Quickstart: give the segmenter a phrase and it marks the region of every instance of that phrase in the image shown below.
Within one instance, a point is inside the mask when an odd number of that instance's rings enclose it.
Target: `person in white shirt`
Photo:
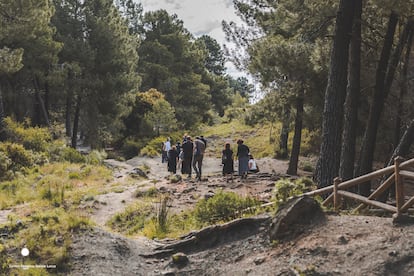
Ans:
[[[162,150],[162,163],[167,162],[168,160],[167,152],[168,153],[170,149],[171,151],[171,146],[170,137],[168,137],[166,142],[164,142]]]
[[[257,165],[255,160],[251,154],[249,156],[248,168],[249,166],[249,172],[254,173],[260,172],[259,171],[259,169]]]

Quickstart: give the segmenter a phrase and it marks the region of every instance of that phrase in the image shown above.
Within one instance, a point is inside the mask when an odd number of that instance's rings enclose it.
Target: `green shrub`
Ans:
[[[287,179],[283,179],[279,180],[275,183],[275,187],[273,192],[273,196],[276,203],[276,207],[285,202],[291,197],[303,194],[304,193],[313,189],[315,184],[310,178],[303,177],[293,181]]]
[[[0,151],[0,180],[4,180],[9,179],[11,171],[10,173],[9,169],[12,163],[11,159],[7,156],[5,152]]]
[[[4,273],[4,275],[7,275],[9,271],[9,264],[10,260],[7,257],[5,248],[0,243],[0,272]]]
[[[30,121],[26,120],[24,123],[20,123],[16,122],[9,118],[6,118],[4,121],[6,125],[6,130],[8,138],[13,142],[21,144],[27,149],[41,152],[46,151],[51,140],[51,136],[50,131],[46,128],[34,127],[30,127]]]
[[[60,155],[61,160],[59,161],[66,161],[72,163],[84,163],[86,162],[86,158],[79,152],[77,150],[70,147],[66,147],[62,149],[61,156]]]
[[[137,156],[141,148],[143,147],[144,143],[143,141],[138,141],[130,139],[126,139],[123,144],[121,148],[121,151],[124,157],[127,159],[133,158],[133,157]]]
[[[154,138],[147,143],[147,145],[140,150],[140,155],[153,157],[158,155],[160,154],[162,150],[162,146],[167,139],[167,136],[163,135],[164,136],[159,136],[155,138]],[[168,136],[171,140],[171,144],[174,145],[178,142],[182,142],[182,137],[185,133],[184,130],[183,132],[174,132],[169,134]]]
[[[236,218],[241,216],[243,211],[253,206],[257,206],[259,203],[258,201],[250,197],[243,198],[240,196],[232,192],[226,192],[220,191],[212,197],[207,199],[203,199],[199,201],[196,205],[194,212],[195,217],[198,223],[202,225],[208,224],[212,224],[223,221],[229,221]]]
[[[22,145],[14,143],[6,142],[0,144],[0,152],[2,152],[11,160],[11,164],[9,165],[9,169],[15,172],[21,170],[22,168],[26,168],[30,167],[34,165],[34,156],[32,151],[30,150],[26,150]]]
[[[163,136],[159,136],[151,140],[145,147],[141,149],[140,154],[141,155],[145,156],[149,156],[153,157],[159,155],[161,152],[163,143],[166,141],[167,137]]]
[[[300,164],[302,168],[302,170],[306,171],[307,172],[312,172],[314,171],[314,167],[313,166],[310,162],[306,161],[305,161]]]
[[[95,165],[102,164],[103,162],[107,157],[107,153],[104,151],[92,150],[86,157],[86,162],[89,164]]]

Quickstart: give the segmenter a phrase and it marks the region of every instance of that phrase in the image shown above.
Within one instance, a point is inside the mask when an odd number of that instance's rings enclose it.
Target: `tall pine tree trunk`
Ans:
[[[398,65],[403,48],[407,41],[410,28],[408,22],[405,26],[398,44],[390,58],[390,54],[397,22],[398,22],[398,17],[395,13],[391,13],[387,33],[384,42],[384,46],[380,61],[377,70],[375,90],[369,113],[368,120],[361,151],[361,156],[359,166],[358,175],[362,175],[372,171],[373,160],[374,158],[377,134],[379,123],[385,102],[391,88],[397,66]],[[359,193],[366,196],[369,195],[371,188],[371,182],[367,182],[359,185]],[[388,61],[389,59],[389,64],[387,67]]]
[[[293,139],[292,150],[291,152],[287,174],[292,175],[297,175],[298,164],[300,151],[302,131],[303,119],[304,95],[304,91],[302,88],[296,100],[296,109],[295,126],[295,130]]]
[[[344,102],[346,97],[347,77],[349,50],[349,46],[352,30],[352,25],[355,6],[355,2],[361,0],[341,0],[339,6],[339,10],[337,14],[335,34],[331,56],[327,88],[325,92],[325,97],[322,128],[322,140],[320,150],[320,155],[317,164],[314,179],[318,183],[318,187],[325,187],[332,184],[333,178],[338,176],[341,147],[342,130]]]
[[[276,156],[279,158],[286,159],[288,156],[288,138],[289,134],[290,118],[290,106],[286,103],[283,108],[282,128],[281,131],[279,139],[279,151],[278,151]]]
[[[4,141],[6,138],[5,125],[4,121],[5,117],[4,105],[3,104],[2,90],[1,83],[0,84],[0,141]]]
[[[403,66],[401,71],[400,90],[400,94],[398,100],[398,104],[396,118],[396,122],[394,136],[394,145],[397,146],[400,140],[400,136],[402,124],[402,115],[404,108],[404,98],[407,93],[408,89],[408,70],[410,58],[411,49],[413,40],[413,29],[411,29],[409,35],[407,42],[407,45],[405,54]]]
[[[402,128],[402,117],[404,97],[407,91],[408,83],[408,70],[410,58],[412,42],[413,38],[413,29],[411,29],[407,42],[406,53],[405,52],[404,62],[401,74],[400,91],[398,102],[396,123],[396,127],[394,135],[394,143],[395,147],[392,155],[388,162],[385,166],[389,166],[392,165],[396,156],[407,156],[409,149],[414,138],[414,120],[411,121],[405,131],[402,137],[400,137],[400,132]],[[379,199],[380,201],[384,202],[388,199],[389,195],[394,196],[395,194],[395,186],[393,185],[383,193]],[[384,178],[381,182],[385,181],[385,176]]]
[[[33,81],[35,93],[35,97],[34,102],[35,102],[34,107],[34,124],[37,125],[45,125],[49,127],[50,127],[50,124],[48,115],[45,104],[42,98],[40,89],[39,80],[37,76],[35,76]]]
[[[356,1],[355,12],[354,17],[350,51],[349,66],[348,81],[347,94],[345,104],[344,125],[342,139],[341,155],[339,175],[343,181],[353,178],[354,174],[355,153],[358,111],[358,107],[360,91],[360,81],[361,59],[361,27],[362,5],[362,1]]]
[[[71,143],[71,147],[75,149],[76,149],[77,145],[77,137],[79,125],[79,121],[81,105],[81,96],[79,95],[77,96],[76,105],[74,118],[72,136]]]
[[[71,137],[72,136],[71,117],[72,102],[72,98],[73,96],[71,91],[68,91],[67,95],[66,96],[65,115],[65,123],[66,135],[67,137]]]

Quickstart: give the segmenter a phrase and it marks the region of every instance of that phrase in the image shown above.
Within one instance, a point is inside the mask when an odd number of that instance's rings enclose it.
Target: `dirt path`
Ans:
[[[171,195],[172,200],[171,204],[172,212],[178,212],[187,208],[191,208],[196,202],[198,198],[210,195],[217,189],[230,190],[238,193],[244,196],[248,195],[253,196],[263,201],[270,200],[272,187],[276,176],[282,174],[287,168],[287,161],[276,160],[269,158],[261,159],[257,160],[261,173],[254,175],[250,175],[248,179],[241,182],[235,176],[234,183],[226,183],[221,175],[221,159],[210,157],[206,157],[203,163],[203,182],[198,182],[194,179],[188,180],[185,175],[183,180],[177,183],[172,183],[168,180],[169,172],[167,171],[166,164],[161,162],[160,158],[140,157],[136,157],[125,162],[113,160],[106,160],[105,163],[114,170],[114,177],[117,182],[121,182],[125,181],[122,192],[113,192],[99,195],[95,197],[94,206],[90,219],[100,227],[104,227],[107,221],[117,213],[122,212],[128,205],[139,200],[134,195],[139,190],[145,190],[150,187],[154,187]],[[148,179],[139,181],[132,185],[126,181],[128,175],[134,172],[135,168],[148,168],[147,173]],[[235,169],[237,172],[237,161]]]

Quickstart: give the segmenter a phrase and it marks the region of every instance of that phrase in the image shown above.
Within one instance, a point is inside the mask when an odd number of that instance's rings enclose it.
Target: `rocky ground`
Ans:
[[[221,175],[220,161],[213,157],[207,157],[204,163],[204,176],[201,182],[186,179],[173,184],[167,179],[166,164],[162,164],[158,159],[139,157],[124,162],[106,161],[114,170],[114,176],[119,180],[138,168],[147,167],[148,179],[131,186],[126,186],[122,193],[111,193],[98,196],[90,218],[97,224],[93,231],[74,234],[71,254],[72,264],[71,275],[309,275],[414,275],[414,225],[394,226],[390,217],[358,216],[327,214],[325,222],[300,229],[299,236],[286,240],[270,241],[268,232],[270,217],[261,217],[248,225],[244,224],[228,225],[203,230],[204,236],[194,236],[190,243],[168,251],[169,245],[178,241],[160,242],[149,240],[142,237],[128,238],[110,232],[105,226],[105,222],[114,214],[123,210],[125,206],[137,199],[133,195],[139,185],[143,190],[153,186],[159,190],[170,193],[173,199],[171,209],[176,212],[192,207],[200,196],[207,196],[219,188],[236,192],[245,195],[252,195],[265,202],[270,200],[275,180],[283,176],[288,162],[269,158],[257,160],[261,172],[242,181],[237,179],[227,184]],[[173,263],[173,255],[184,259],[181,263]],[[204,233],[215,233],[210,236]],[[301,171],[301,175],[307,174]]]

